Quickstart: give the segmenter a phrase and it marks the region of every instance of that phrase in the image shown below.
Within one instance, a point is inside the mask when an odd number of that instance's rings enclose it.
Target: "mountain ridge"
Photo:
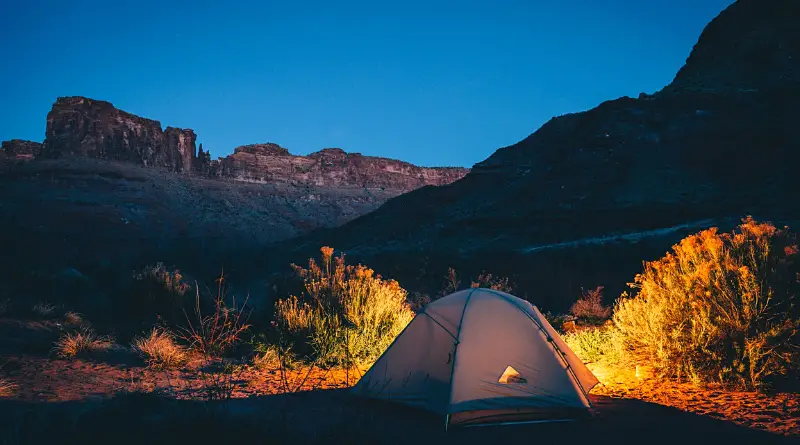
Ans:
[[[541,291],[538,302],[560,309],[579,295],[581,289],[603,284],[610,293],[620,292],[639,270],[642,261],[656,259],[683,236],[715,224],[728,229],[748,214],[782,224],[800,220],[791,191],[800,189],[794,166],[800,164],[800,137],[793,129],[800,113],[790,105],[800,96],[800,7],[789,0],[740,0],[724,10],[706,27],[673,81],[656,94],[608,100],[589,110],[556,117],[516,144],[498,149],[458,182],[434,189],[425,188],[391,199],[379,209],[334,229],[321,230],[275,247],[294,261],[313,254],[320,245],[331,245],[350,256],[352,261],[362,261],[414,288],[424,288],[433,293],[450,265],[474,276],[484,269],[497,275],[509,275],[521,285],[521,292]],[[530,251],[531,246],[569,245],[575,240],[605,237],[619,240],[601,245]],[[647,238],[627,242],[624,234],[651,233]],[[754,54],[771,63],[753,66],[750,62]]]

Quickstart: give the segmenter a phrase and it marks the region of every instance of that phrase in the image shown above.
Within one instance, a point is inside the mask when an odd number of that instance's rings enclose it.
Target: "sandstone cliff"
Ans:
[[[83,156],[98,159],[122,161],[161,168],[171,171],[252,183],[277,183],[307,186],[380,188],[406,192],[423,186],[448,184],[462,178],[469,170],[462,168],[426,168],[395,160],[347,153],[340,149],[325,149],[307,156],[296,156],[276,144],[253,144],[235,148],[232,155],[212,161],[209,152],[195,149],[196,136],[192,130],[169,127],[162,131],[160,123],[116,109],[111,103],[82,97],[62,97],[57,100],[47,118],[46,138],[42,152],[43,157]]]
[[[133,115],[115,108],[111,103],[82,97],[60,97],[47,115],[46,137],[42,151],[42,157],[59,157],[80,155],[99,159],[131,162],[149,166],[159,166],[175,172],[190,172],[196,156],[195,142],[196,136],[192,130],[168,127],[163,131],[160,122]]]
[[[330,148],[304,156],[291,155],[288,150],[276,144],[267,143],[237,147],[232,155],[219,160],[218,175],[239,181],[263,183],[281,183],[329,187],[348,186],[389,189],[401,191],[409,191],[427,185],[444,185],[456,181],[465,175],[468,170],[461,168],[423,168],[404,162],[385,158],[365,156],[358,153],[347,153],[337,148]]]

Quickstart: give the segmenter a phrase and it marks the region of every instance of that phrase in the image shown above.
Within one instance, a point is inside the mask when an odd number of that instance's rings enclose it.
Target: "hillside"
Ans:
[[[440,188],[424,188],[390,200],[386,205],[337,229],[323,230],[276,248],[296,262],[313,253],[322,245],[330,245],[413,288],[438,289],[449,265],[472,276],[483,270],[512,277],[524,294],[546,308],[561,310],[579,294],[580,288],[604,284],[612,299],[640,269],[642,261],[659,257],[686,234],[714,225],[729,227],[748,214],[780,224],[800,221],[796,192],[800,187],[800,179],[795,171],[800,159],[800,137],[794,129],[800,113],[793,105],[800,97],[800,3],[786,0],[740,0],[725,10],[707,26],[675,80],[660,92],[608,101],[590,110],[554,118],[519,143],[500,149],[478,165],[462,180]]]

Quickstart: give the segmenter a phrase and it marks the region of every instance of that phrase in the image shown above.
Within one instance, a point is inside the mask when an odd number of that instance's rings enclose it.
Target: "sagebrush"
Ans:
[[[407,293],[395,280],[386,280],[364,265],[346,265],[343,255],[334,258],[332,247],[321,247],[321,262],[309,258],[308,269],[292,264],[294,269],[303,282],[305,292],[300,296],[293,296],[276,302],[276,325],[284,338],[288,339],[306,357],[324,364],[362,364],[374,361],[413,318],[414,314],[407,301]]]
[[[580,320],[587,323],[594,324],[600,324],[609,318],[611,314],[611,308],[602,304],[604,286],[598,286],[594,289],[582,292],[582,297],[573,304],[570,309],[570,313]]]
[[[615,306],[613,318],[624,351],[636,360],[648,362],[663,375],[688,378],[700,382],[716,381],[758,388],[772,378],[790,373],[799,359],[798,336],[800,325],[795,299],[798,291],[798,249],[795,236],[787,228],[779,229],[769,223],[760,223],[748,217],[731,233],[720,233],[713,228],[685,238],[662,259],[645,264],[644,270],[631,285],[636,291],[633,296],[623,295]]]
[[[618,332],[613,326],[600,326],[580,329],[565,333],[562,337],[572,351],[576,353],[584,363],[594,363],[601,362],[606,365],[615,366],[621,364],[622,354],[619,347]]]

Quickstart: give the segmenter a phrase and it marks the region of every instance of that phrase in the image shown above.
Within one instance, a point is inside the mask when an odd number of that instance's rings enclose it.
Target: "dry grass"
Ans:
[[[224,356],[227,352],[241,341],[241,336],[251,327],[247,323],[250,313],[245,311],[247,300],[238,308],[235,299],[230,307],[225,303],[225,294],[223,284],[224,276],[220,276],[217,281],[218,285],[217,293],[213,300],[213,308],[210,314],[204,314],[201,308],[200,293],[196,290],[195,306],[193,315],[194,321],[184,312],[186,323],[179,337],[187,343],[190,349],[208,358],[218,358]]]
[[[395,280],[384,280],[372,270],[362,265],[346,265],[343,256],[333,258],[333,248],[321,247],[322,258],[319,264],[312,258],[307,269],[293,265],[296,272],[304,281],[305,295],[298,297],[294,296],[276,303],[276,324],[282,334],[301,350],[307,357],[325,364],[362,364],[374,361],[413,318],[414,313],[407,302],[407,293]]]
[[[54,316],[56,312],[56,306],[50,303],[46,302],[37,302],[32,308],[32,313],[36,316],[42,318],[50,318]]]
[[[108,337],[99,336],[92,330],[88,328],[84,328],[78,331],[64,333],[57,341],[54,347],[54,351],[56,355],[62,358],[72,358],[107,351],[113,346],[112,340]]]
[[[484,288],[496,290],[511,294],[515,293],[516,285],[510,281],[508,277],[497,277],[490,273],[484,271],[476,277],[476,279],[471,281],[471,288]]]
[[[261,371],[272,371],[280,369],[282,365],[280,353],[276,346],[271,345],[260,348],[252,358],[251,362],[253,367]]]
[[[0,397],[11,397],[16,394],[17,386],[8,380],[4,378],[0,377]]]
[[[179,296],[183,296],[191,288],[187,283],[183,282],[183,276],[179,270],[169,271],[161,261],[154,265],[145,267],[141,271],[134,273],[134,279],[141,282],[147,282],[153,284],[157,287],[160,287],[169,294]]]
[[[188,355],[186,349],[175,342],[173,335],[169,332],[163,329],[157,328],[153,328],[151,332],[144,336],[135,338],[132,342],[131,347],[137,353],[145,360],[148,366],[154,369],[165,369],[178,368],[185,364],[188,360]]]
[[[69,311],[64,314],[63,318],[66,325],[73,326],[80,326],[85,324],[86,322],[82,314],[73,311]]]
[[[613,318],[624,353],[636,361],[652,365],[662,376],[687,377],[695,383],[718,382],[753,388],[761,386],[771,378],[789,374],[800,359],[799,335],[800,321],[794,299],[798,291],[797,267],[798,249],[794,235],[785,230],[747,218],[733,233],[718,234],[716,227],[688,237],[673,247],[673,252],[658,261],[648,263],[632,285],[638,292],[632,298],[625,295],[616,303]]]

